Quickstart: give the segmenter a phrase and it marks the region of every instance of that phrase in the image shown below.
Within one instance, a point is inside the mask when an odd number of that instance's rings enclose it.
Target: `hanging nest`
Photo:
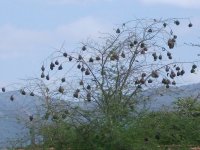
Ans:
[[[89,85],[88,84],[86,88],[89,90],[91,89],[91,86]]]
[[[72,56],[70,56],[69,59],[69,61],[72,61]]]
[[[186,73],[185,72],[184,70],[181,70],[181,74],[182,76]]]
[[[158,59],[159,57],[159,60],[162,60],[162,55],[159,55]]]
[[[79,93],[80,91],[80,89],[76,89],[75,93],[76,92]]]
[[[154,78],[158,78],[159,76],[158,72],[156,71],[152,71],[151,76]]]
[[[42,65],[41,70],[44,71],[45,71],[45,69],[44,65]]]
[[[148,29],[148,32],[151,33],[152,33],[152,29]]]
[[[83,81],[82,79],[79,83],[79,85],[84,85]]]
[[[85,70],[84,66],[82,66],[81,70],[83,73],[86,69]]]
[[[175,79],[173,78],[176,77],[176,73],[173,71],[171,71],[170,76],[171,79]]]
[[[144,48],[145,46],[146,45],[142,42],[140,45],[140,48]]]
[[[99,61],[100,59],[99,55],[98,57],[97,55],[96,60]]]
[[[55,66],[55,65],[52,61],[50,64],[50,69],[53,70]]]
[[[164,29],[167,25],[167,23],[163,23],[163,24]]]
[[[29,116],[29,120],[32,121],[33,121],[33,116],[31,116],[33,115]]]
[[[195,73],[195,69],[193,67],[190,72],[193,73]]]
[[[83,46],[82,49],[84,52],[86,50],[86,46]]]
[[[61,80],[61,82],[65,82],[67,80],[63,77]]]
[[[140,80],[137,79],[135,82],[135,85],[140,84]]]
[[[141,85],[142,84],[145,84],[145,80],[143,76],[140,80]]]
[[[172,85],[176,85],[176,82],[174,81],[173,80]]]
[[[171,49],[173,49],[176,41],[174,40],[176,39],[169,39],[168,42],[168,47]]]
[[[177,65],[176,70],[179,71],[180,69],[179,65],[178,67]]]
[[[177,73],[177,76],[180,76],[181,74],[181,72],[179,70]]]
[[[167,57],[170,59],[172,59],[172,56]]]
[[[167,85],[171,84],[171,81],[168,79],[163,78],[162,81],[162,83]]]
[[[88,92],[87,95],[87,101],[90,102],[91,100],[91,93]]]
[[[80,55],[78,56],[78,60],[82,60],[83,57]]]
[[[36,95],[32,92],[31,91],[30,96],[34,96]]]
[[[192,64],[192,69],[196,69],[197,67],[198,66],[194,64],[193,66]]]
[[[129,46],[131,47],[129,48],[133,48],[134,47],[134,43],[131,42]]]
[[[67,53],[65,51],[63,54],[64,57],[67,57]]]
[[[92,62],[94,61],[92,57],[90,57],[89,62],[93,63]]]
[[[62,70],[63,68],[61,64],[58,68],[58,70]]]
[[[170,68],[171,67],[166,66],[165,71],[168,72],[169,72]]]
[[[12,94],[10,97],[11,102],[12,101],[14,101],[14,96]]]
[[[177,19],[176,21],[175,19],[174,24],[179,25],[180,25],[180,23]]]
[[[119,60],[119,56],[115,53],[112,53],[111,57],[110,58],[111,61],[118,60]]]
[[[5,92],[6,91],[4,86],[2,89],[2,92]]]
[[[20,89],[20,93],[23,95],[26,95],[26,93],[23,89],[21,91]]]
[[[150,79],[149,78],[148,83],[152,83],[153,81],[154,80]]]
[[[135,45],[139,42],[137,40],[134,40],[133,44]]]
[[[59,65],[59,61],[57,59],[55,62],[55,65]]]
[[[119,28],[116,30],[116,33],[120,34],[119,33],[121,32]]]
[[[76,91],[73,95],[73,97],[78,98],[78,93]]]
[[[193,25],[194,24],[190,23],[189,22],[188,27],[192,27]]]
[[[46,80],[50,80],[49,73],[46,77]]]
[[[123,51],[121,54],[122,59],[123,58],[125,58],[125,53]]]
[[[146,73],[142,73],[141,77],[142,75],[142,77],[146,77]]]
[[[86,75],[90,75],[90,73],[89,69],[86,69],[85,74]]]
[[[80,69],[81,67],[80,63],[79,65],[78,63],[77,68]]]
[[[59,92],[63,94],[64,93],[64,89],[61,85],[58,90]]]
[[[145,54],[145,50],[143,48],[140,53],[143,54]]]
[[[41,73],[41,78],[44,78],[45,76],[44,72]]]

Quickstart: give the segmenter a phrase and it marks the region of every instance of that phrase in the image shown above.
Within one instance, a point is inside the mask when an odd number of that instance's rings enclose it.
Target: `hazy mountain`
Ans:
[[[149,97],[148,106],[151,110],[157,110],[161,108],[162,106],[166,106],[170,108],[172,107],[174,101],[178,99],[178,98],[191,97],[196,97],[199,93],[200,95],[200,83],[196,84],[194,84],[177,87],[171,87],[168,89],[164,88],[166,87],[162,87],[155,89],[150,89],[145,91],[144,94],[145,95]]]
[[[23,96],[18,92],[20,91],[12,91],[14,92],[9,92],[1,93],[0,96],[0,147],[4,147],[8,145],[15,145],[15,142],[21,143],[19,141],[15,141],[21,139],[28,135],[29,133],[28,129],[27,129],[25,124],[30,121],[28,117],[35,114],[38,107],[41,103],[41,99],[39,97]],[[13,95],[14,99],[12,102],[10,99],[11,95]]]
[[[14,92],[10,92],[0,93],[0,148],[10,145],[10,141],[14,141],[21,139],[25,138],[29,133],[29,131],[27,127],[26,129],[27,124],[25,123],[30,123],[29,116],[34,115],[32,116],[36,115],[37,111],[43,103],[41,98],[36,96],[33,97],[28,95],[25,96],[21,95],[19,91],[12,91]],[[152,89],[146,90],[143,94],[143,96],[149,97],[149,99],[146,106],[152,110],[157,110],[163,106],[163,105],[168,106],[172,106],[172,102],[176,99],[180,97],[197,96],[200,91],[200,84],[191,84],[193,85],[189,85],[178,87],[171,87],[168,89],[164,88],[166,87],[161,87],[157,89]],[[74,101],[73,106],[77,106],[91,109],[92,105],[93,104],[88,104],[76,102],[75,103]],[[13,95],[14,99],[13,101],[9,100],[11,95]],[[17,120],[19,117],[22,121]],[[13,146],[14,145],[16,143],[12,142]],[[59,104],[62,104],[66,102],[63,102]],[[18,143],[20,143],[19,140]]]
[[[17,142],[19,144],[17,146],[21,146],[20,143],[24,143],[25,144],[30,143],[30,139],[29,130],[31,126],[32,125],[37,126],[38,122],[44,122],[40,120],[42,120],[42,116],[44,116],[45,108],[41,106],[43,105],[44,107],[44,102],[42,98],[37,96],[23,95],[21,95],[19,91],[14,91],[10,92],[0,93],[0,149],[9,146],[11,147],[16,145]],[[76,106],[86,109],[90,109],[94,108],[94,105],[90,103],[80,102],[69,102],[53,100],[51,102],[52,109],[53,107],[55,111],[56,110],[61,111],[61,109],[65,109],[70,110],[69,106],[72,107],[78,107]],[[33,121],[30,121],[30,116],[33,116]],[[13,96],[14,100],[11,100],[11,96]],[[36,120],[37,116],[41,116],[38,120],[37,118]],[[19,140],[23,138],[23,141]],[[24,141],[24,139],[26,140],[28,141]]]

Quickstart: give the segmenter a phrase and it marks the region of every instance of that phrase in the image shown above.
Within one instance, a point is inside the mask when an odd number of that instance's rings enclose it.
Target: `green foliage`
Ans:
[[[113,123],[109,120],[103,119],[98,122],[97,121],[91,122],[87,124],[83,124],[76,127],[70,127],[66,122],[58,123],[57,122],[56,126],[51,126],[43,128],[43,132],[47,136],[47,140],[44,144],[48,147],[52,146],[58,149],[63,149],[65,148],[90,150],[90,149],[105,150],[114,150],[118,149],[123,150],[135,150],[160,149],[159,144],[163,149],[169,145],[179,145],[179,149],[188,149],[187,145],[198,145],[200,142],[200,117],[190,117],[181,114],[176,111],[171,112],[165,111],[159,111],[157,112],[147,112],[147,113],[137,117],[127,118],[126,123],[118,122]],[[175,103],[175,107],[180,105]],[[185,100],[188,101],[188,99]]]
[[[199,124],[200,122],[200,118],[193,118],[185,117],[187,116],[182,117],[174,112],[153,112],[138,121],[135,126],[136,135],[142,135],[150,139],[149,140],[149,141],[157,143],[157,145],[174,145],[172,144],[179,145],[197,145],[199,144],[200,134],[199,135],[200,128]],[[159,136],[159,140],[156,140],[156,136]]]
[[[58,122],[43,126],[40,130],[42,135],[43,135],[44,141],[44,148],[53,147],[55,147],[57,149],[66,149],[70,147],[71,147],[71,145],[75,140],[75,131],[73,127],[69,126],[70,125],[64,122],[60,121]]]
[[[176,107],[174,107],[177,112],[181,115],[183,115],[191,117],[191,116],[195,117],[200,116],[200,102],[198,101],[198,97],[196,98],[189,97],[184,99],[183,98],[179,98],[178,100],[174,102],[175,106]]]

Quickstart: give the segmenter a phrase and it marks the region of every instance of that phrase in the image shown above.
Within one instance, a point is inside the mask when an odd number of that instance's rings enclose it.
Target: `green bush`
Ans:
[[[199,104],[198,100],[190,98],[184,99],[178,99],[174,104],[174,111],[160,110],[161,111],[151,112],[149,111],[137,116],[129,116],[127,115],[125,119],[120,121],[114,121],[108,117],[106,117],[95,119],[89,122],[84,122],[81,124],[77,124],[77,126],[71,125],[67,120],[59,119],[43,126],[40,130],[40,134],[44,137],[44,142],[41,147],[44,149],[51,147],[58,149],[66,149],[70,148],[73,150],[81,149],[88,150],[94,149],[99,150],[135,150],[164,149],[172,145],[176,145],[175,149],[189,149],[188,146],[191,145],[197,146],[200,142],[200,117],[194,117],[194,111],[196,112],[199,108]]]
[[[176,107],[174,107],[177,112],[181,115],[190,116],[190,117],[193,116],[195,117],[200,116],[200,102],[198,101],[198,97],[196,98],[189,97],[187,98],[180,98],[176,101],[174,102],[175,106]]]

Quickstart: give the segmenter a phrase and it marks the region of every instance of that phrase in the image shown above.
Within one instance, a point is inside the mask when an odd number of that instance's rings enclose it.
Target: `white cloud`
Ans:
[[[139,0],[142,2],[146,4],[167,4],[176,6],[180,7],[189,8],[199,8],[200,6],[200,1],[198,0]]]
[[[47,32],[39,31],[35,31],[27,29],[22,29],[15,27],[11,25],[0,26],[0,35],[2,35],[0,38],[0,46],[1,58],[7,58],[7,54],[10,57],[20,56],[22,53],[29,52],[34,49],[35,51],[38,45],[40,45],[49,41],[50,39]]]
[[[86,17],[66,25],[61,26],[56,29],[56,34],[64,36],[67,36],[68,39],[85,40],[89,37],[92,38],[96,38],[100,35],[99,32],[106,32],[110,28],[109,25],[104,22],[100,23],[101,22],[91,17]],[[76,42],[78,42],[77,40]]]
[[[97,21],[99,20],[92,17],[86,17],[75,21],[68,24],[61,25],[57,27],[50,31],[40,31],[28,29],[24,29],[9,25],[0,26],[0,50],[1,56],[0,54],[0,59],[10,59],[16,57],[20,57],[28,55],[37,53],[38,52],[43,53],[41,52],[47,51],[45,52],[53,51],[53,49],[49,50],[51,46],[52,47],[60,46],[64,40],[65,42],[66,40],[66,46],[73,45],[81,41],[85,40],[89,37],[93,39],[99,36],[99,31],[106,32],[109,27],[109,25],[102,21]],[[68,48],[70,47],[65,47]]]

